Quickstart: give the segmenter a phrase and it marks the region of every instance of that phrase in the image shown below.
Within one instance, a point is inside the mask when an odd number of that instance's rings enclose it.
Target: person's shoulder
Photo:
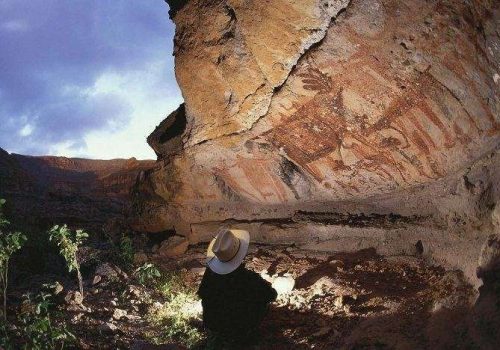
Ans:
[[[256,272],[246,268],[243,271],[242,275],[247,279],[249,280],[261,282],[265,282],[261,275]]]
[[[215,274],[207,267],[204,274],[198,290],[198,295],[201,297],[208,294],[215,284],[215,280],[214,276]]]
[[[245,266],[240,266],[240,268],[238,269],[241,274],[247,276],[251,276],[255,277],[258,276],[260,277],[257,273],[250,269],[249,269]]]

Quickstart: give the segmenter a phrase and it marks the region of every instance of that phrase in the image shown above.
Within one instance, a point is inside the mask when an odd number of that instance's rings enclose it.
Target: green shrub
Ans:
[[[151,263],[144,263],[141,267],[137,268],[134,273],[136,276],[139,283],[143,285],[149,285],[153,283],[159,278],[161,277],[161,273],[155,265]]]
[[[60,249],[60,253],[65,259],[69,272],[76,271],[77,275],[80,292],[83,298],[83,282],[80,270],[80,266],[77,257],[78,250],[87,236],[89,235],[82,230],[78,230],[73,234],[69,228],[65,225],[61,226],[55,225],[49,232],[49,237],[50,241],[54,241]]]
[[[4,227],[9,224],[9,222],[4,216],[2,209],[3,205],[7,202],[6,201],[5,199],[0,199],[0,230],[3,226]]]
[[[127,269],[133,266],[134,254],[133,243],[131,238],[125,235],[122,235],[122,236],[119,243],[119,259],[121,263]]]
[[[165,299],[165,303],[159,308],[152,308],[146,319],[153,325],[162,327],[160,333],[151,333],[147,334],[148,338],[154,343],[159,344],[172,341],[179,342],[190,348],[198,344],[204,339],[204,334],[192,324],[196,322],[200,323],[202,310],[201,303],[194,290],[188,287],[184,282],[184,278],[182,273],[174,272],[176,273],[163,274],[157,279],[156,288],[162,294]]]
[[[20,338],[25,342],[24,347],[25,350],[41,350],[64,349],[65,345],[72,343],[76,340],[75,336],[68,330],[65,323],[55,324],[51,317],[50,308],[51,304],[50,299],[50,294],[41,293],[33,299],[30,294],[24,295],[24,300],[22,306],[22,310],[19,316],[20,328]]]
[[[3,296],[3,315],[5,322],[7,319],[7,292],[8,284],[9,262],[13,254],[20,249],[27,240],[26,236],[19,232],[11,233],[3,232],[3,229],[9,224],[8,220],[3,216],[2,207],[5,203],[5,199],[0,199],[0,290]]]
[[[156,287],[159,292],[168,300],[177,294],[182,293],[186,294],[191,292],[191,290],[184,282],[184,275],[180,272],[173,272],[169,273],[165,273],[160,276],[162,277],[158,279]]]
[[[180,342],[189,348],[199,343],[204,337],[203,333],[192,324],[196,321],[201,321],[201,303],[194,293],[176,293],[160,308],[152,311],[147,318],[150,323],[156,326],[162,326],[161,333],[153,335],[149,335],[150,340],[158,344],[173,341]]]

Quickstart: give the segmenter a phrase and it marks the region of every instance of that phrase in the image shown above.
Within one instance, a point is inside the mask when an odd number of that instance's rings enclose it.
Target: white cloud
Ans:
[[[11,20],[2,23],[1,26],[2,29],[9,32],[24,32],[28,30],[29,26],[27,22],[23,20]]]
[[[34,128],[31,124],[27,124],[19,131],[19,135],[23,137],[25,137],[31,135],[34,130]]]
[[[91,95],[108,94],[116,95],[127,101],[133,110],[130,122],[126,125],[111,125],[105,130],[92,131],[83,138],[87,147],[75,147],[69,143],[55,145],[52,151],[53,154],[74,157],[84,157],[104,159],[135,157],[139,159],[155,159],[156,155],[146,142],[146,138],[165,117],[182,103],[182,98],[176,85],[168,86],[164,75],[168,72],[168,62],[163,58],[144,67],[144,69],[126,72],[108,72],[99,77],[92,88],[85,92]]]

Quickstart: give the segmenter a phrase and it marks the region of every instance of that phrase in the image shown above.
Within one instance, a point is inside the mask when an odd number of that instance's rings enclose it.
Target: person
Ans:
[[[198,294],[202,301],[204,326],[212,333],[216,343],[229,345],[233,349],[256,341],[259,325],[269,309],[269,304],[276,299],[277,293],[268,282],[256,273],[245,268],[244,259],[248,251],[250,238],[248,231],[233,229],[223,229],[211,242],[207,251],[207,267],[199,288]]]

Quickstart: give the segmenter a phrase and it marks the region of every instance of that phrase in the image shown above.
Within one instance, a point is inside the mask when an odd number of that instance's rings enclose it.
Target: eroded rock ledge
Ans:
[[[421,253],[462,270],[473,281],[480,248],[487,236],[498,228],[491,219],[499,200],[499,88],[500,46],[498,5],[490,1],[464,1],[322,0],[292,1],[189,0],[169,2],[176,27],[175,48],[176,76],[186,103],[163,122],[148,140],[160,157],[155,169],[145,173],[136,186],[136,217],[133,223],[137,229],[154,232],[171,229],[195,242],[209,240],[214,228],[227,223],[248,227],[256,241],[301,243],[315,249],[348,250],[371,246],[386,254]]]

